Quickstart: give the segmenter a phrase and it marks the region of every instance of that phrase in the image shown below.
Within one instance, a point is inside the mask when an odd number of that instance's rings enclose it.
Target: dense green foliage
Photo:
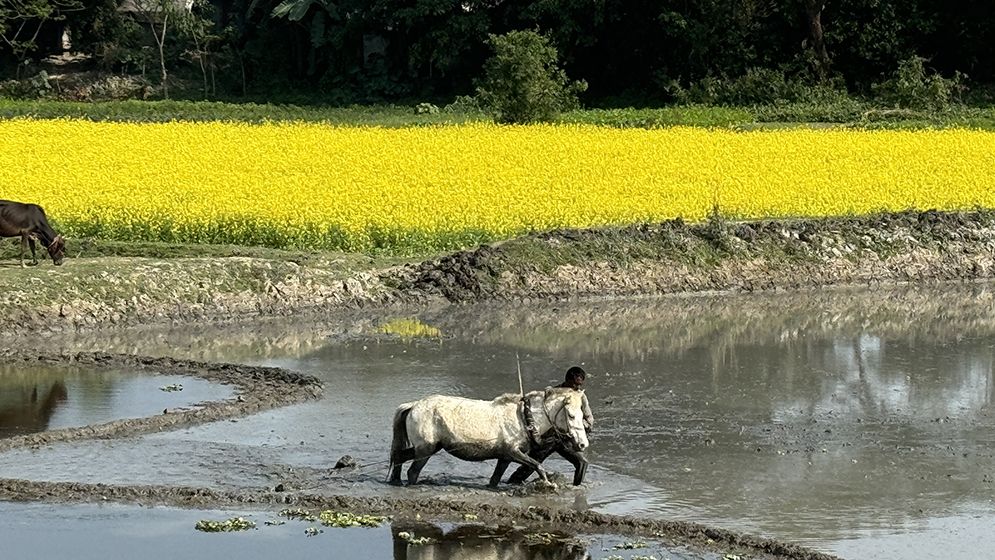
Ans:
[[[78,118],[99,121],[165,122],[176,120],[191,121],[232,121],[258,123],[269,121],[290,121],[323,122],[353,126],[362,125],[396,127],[426,124],[457,123],[485,119],[485,114],[456,106],[444,108],[436,113],[419,113],[411,107],[391,105],[332,107],[303,106],[288,104],[227,103],[221,102],[172,100],[150,101],[127,100],[87,103],[44,100],[0,100],[0,118],[32,117],[37,118]]]
[[[558,54],[547,38],[533,31],[515,31],[501,36],[491,35],[490,42],[495,51],[493,56],[485,62],[483,82],[478,89],[478,97],[483,105],[493,112],[497,121],[504,123],[529,123],[555,120],[561,112],[579,108],[580,104],[577,96],[587,88],[586,82],[570,82],[563,70],[558,67]]]
[[[291,121],[322,122],[346,126],[404,127],[458,123],[488,120],[488,115],[473,108],[451,103],[435,113],[418,112],[416,107],[396,105],[325,107],[290,105],[193,101],[117,101],[89,103],[42,100],[0,100],[0,118],[78,118],[97,121],[162,122],[175,120],[194,121],[232,121],[258,123],[269,121]],[[956,127],[995,130],[995,108],[976,108],[957,106],[943,112],[908,109],[882,109],[851,99],[845,99],[837,103],[778,103],[737,108],[695,105],[683,105],[649,109],[588,109],[569,111],[560,115],[556,122],[628,128],[651,128],[671,126],[693,126],[749,129],[759,127],[793,126],[797,123],[831,123],[864,128],[933,128]]]
[[[957,99],[965,84],[981,99],[995,80],[995,4],[989,0],[963,0],[954,6],[934,0],[666,0],[651,2],[617,0],[526,0],[519,2],[484,2],[473,0],[197,0],[192,11],[178,10],[165,34],[162,55],[171,76],[185,78],[191,86],[185,92],[170,85],[170,94],[213,98],[302,99],[330,104],[446,100],[472,93],[490,51],[486,37],[528,28],[549,37],[568,75],[591,85],[583,99],[587,105],[652,105],[667,102],[756,104],[810,102],[815,98],[837,104],[841,95],[876,96],[892,106],[935,109]],[[74,50],[90,55],[105,70],[144,75],[162,93],[159,48],[146,19],[119,11],[120,0],[19,0],[0,3],[0,76],[13,77],[30,69],[32,62],[59,50],[63,26],[69,28]],[[26,21],[32,33],[7,42]]]

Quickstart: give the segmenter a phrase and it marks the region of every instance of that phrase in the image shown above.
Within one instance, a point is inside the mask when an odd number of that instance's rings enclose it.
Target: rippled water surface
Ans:
[[[160,474],[177,483],[259,487],[287,483],[317,491],[426,496],[449,493],[493,494],[483,488],[491,465],[460,462],[440,453],[423,471],[427,484],[414,488],[387,488],[382,484],[391,416],[398,403],[438,392],[484,398],[517,389],[515,354],[520,355],[525,386],[532,389],[558,382],[567,367],[580,363],[590,374],[587,391],[596,417],[588,484],[558,496],[572,507],[697,521],[801,543],[852,558],[944,557],[949,560],[995,555],[995,541],[984,535],[995,519],[995,424],[991,412],[995,355],[995,296],[987,285],[897,289],[840,290],[754,296],[692,297],[577,303],[462,307],[400,315],[439,330],[441,337],[404,339],[382,332],[398,314],[360,314],[321,321],[260,323],[250,328],[199,332],[163,331],[64,339],[70,347],[278,365],[320,376],[326,385],[324,399],[239,420],[128,440],[60,445],[48,450],[8,454],[0,475],[46,479],[152,483]],[[345,453],[367,466],[350,474],[328,470]],[[150,461],[163,467],[154,477],[142,465]],[[569,472],[567,463],[550,458],[552,469]],[[72,472],[49,466],[72,462]]]

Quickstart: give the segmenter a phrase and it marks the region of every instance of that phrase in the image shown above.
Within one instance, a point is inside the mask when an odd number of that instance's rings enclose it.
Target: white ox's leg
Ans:
[[[512,448],[509,453],[512,459],[520,464],[529,466],[537,472],[545,484],[550,484],[546,471],[542,468],[541,464],[516,448]]]
[[[408,484],[412,485],[416,484],[421,471],[429,459],[429,458],[439,449],[431,446],[420,446],[414,448],[414,454],[415,458],[408,470],[407,474]]]
[[[493,488],[498,486],[502,477],[510,464],[510,461],[505,459],[499,459],[495,467],[495,469],[489,482],[489,486]]]

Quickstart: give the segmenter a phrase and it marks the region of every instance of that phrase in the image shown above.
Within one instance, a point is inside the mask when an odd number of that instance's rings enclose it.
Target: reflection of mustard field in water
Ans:
[[[395,318],[380,326],[379,331],[380,333],[398,336],[403,339],[426,338],[437,338],[441,337],[441,331],[437,328],[422,322],[416,318]]]

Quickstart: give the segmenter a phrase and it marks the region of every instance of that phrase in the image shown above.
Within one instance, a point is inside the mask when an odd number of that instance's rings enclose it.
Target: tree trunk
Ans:
[[[159,49],[164,97],[169,100],[168,87],[168,78],[164,53],[164,43],[166,35],[169,15],[168,12],[164,14],[162,33],[159,42]]]
[[[821,19],[821,15],[825,5],[824,0],[805,0],[806,13],[807,17],[811,47],[815,55],[816,61],[816,71],[821,81],[825,80],[829,72],[830,61],[824,39],[824,34]]]
[[[193,35],[194,43],[199,66],[202,73],[203,85],[203,95],[206,100],[209,96],[208,79],[207,68],[205,62],[205,57],[207,56],[206,45],[202,48],[199,39],[196,34],[196,30]]]
[[[247,94],[247,79],[244,59],[242,55],[241,51],[238,52],[238,57],[241,74],[242,95],[244,98]]]
[[[167,69],[165,61],[164,48],[164,44],[167,31],[169,13],[164,11],[163,15],[162,32],[158,34],[153,18],[151,25],[154,37],[156,41],[159,53],[161,76],[164,98],[169,100],[168,87],[168,78]]]

